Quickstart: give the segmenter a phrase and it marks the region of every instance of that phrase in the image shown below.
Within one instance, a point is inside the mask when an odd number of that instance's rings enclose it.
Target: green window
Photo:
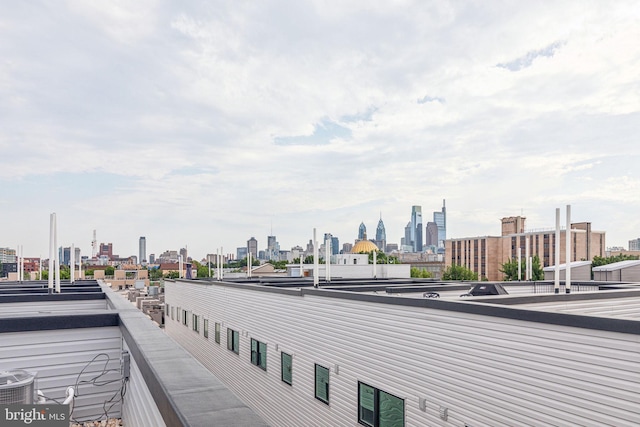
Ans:
[[[292,355],[282,352],[281,353],[281,380],[287,384],[292,385]]]
[[[208,319],[204,318],[203,319],[203,334],[205,338],[208,338],[208,328],[209,330],[208,323]]]
[[[329,405],[329,369],[315,363],[315,398]]]
[[[220,324],[221,323],[217,322],[215,324],[215,342],[219,344],[220,344]]]
[[[188,311],[183,309],[182,312],[182,319],[183,325],[187,326],[188,324]]]
[[[192,314],[192,327],[193,331],[195,331],[199,333],[199,316],[195,314]]]
[[[369,427],[404,427],[405,423],[404,406],[404,400],[383,391],[358,381],[358,422]]]
[[[228,328],[227,331],[227,348],[237,354],[239,354],[239,332]]]
[[[257,366],[266,371],[267,367],[266,362],[267,364],[267,344],[256,340],[251,338],[251,363]]]

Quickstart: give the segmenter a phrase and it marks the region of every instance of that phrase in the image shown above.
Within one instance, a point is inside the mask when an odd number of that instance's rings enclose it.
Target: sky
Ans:
[[[461,1],[155,1],[4,1],[0,13],[0,247],[24,247],[24,255],[48,257],[50,212],[57,215],[59,247],[74,244],[89,256],[93,229],[99,242],[111,242],[119,256],[138,255],[138,237],[146,236],[148,254],[186,247],[196,260],[219,249],[232,254],[254,235],[260,249],[266,248],[266,236],[273,233],[284,250],[310,241],[314,227],[353,244],[362,221],[372,238],[380,215],[385,223],[388,242],[399,244],[414,205],[422,206],[424,226],[447,200],[447,238],[499,235],[501,217],[524,215],[529,229],[554,228],[556,209],[571,204],[573,221],[590,221],[594,230],[606,231],[606,246],[627,246],[640,232],[640,1],[465,2]]]

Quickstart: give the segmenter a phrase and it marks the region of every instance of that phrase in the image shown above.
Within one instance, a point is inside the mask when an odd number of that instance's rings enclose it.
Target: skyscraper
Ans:
[[[331,251],[332,255],[336,255],[338,254],[340,250],[339,245],[339,241],[338,237],[332,236],[331,239]]]
[[[380,215],[380,217],[379,222],[378,222],[376,230],[376,235],[375,242],[379,249],[380,248],[384,253],[386,250],[386,233],[384,224],[382,219]]]
[[[144,265],[147,261],[146,256],[146,237],[142,235],[139,239],[139,262]]]
[[[413,243],[413,252],[421,252],[423,248],[423,234],[422,217],[421,206],[412,206],[411,225],[411,239]]]
[[[364,223],[365,222],[361,222],[360,227],[359,225],[358,240],[365,240],[366,238],[366,227]]]
[[[266,255],[269,260],[273,260],[277,261],[280,260],[280,256],[279,251],[280,253],[279,245],[277,241],[276,236],[270,235],[271,236],[267,236],[267,253]]]
[[[438,248],[444,248],[445,244],[446,236],[446,210],[445,201],[443,198],[443,204],[442,208],[440,212],[435,211],[433,215],[434,217],[434,222],[436,223],[437,227],[438,240],[437,245]]]
[[[438,225],[434,222],[428,222],[426,226],[425,242],[425,246],[433,246],[438,247]]]
[[[247,242],[247,248],[249,253],[251,253],[252,257],[257,260],[258,254],[258,244],[257,239],[254,238],[256,237],[251,237]]]

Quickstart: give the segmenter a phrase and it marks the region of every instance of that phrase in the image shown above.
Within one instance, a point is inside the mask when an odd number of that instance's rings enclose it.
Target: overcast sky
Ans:
[[[310,240],[314,226],[352,244],[363,220],[372,238],[381,212],[389,242],[399,243],[414,204],[422,206],[425,225],[446,198],[449,238],[500,234],[500,217],[525,215],[528,229],[553,228],[556,208],[572,204],[572,220],[592,222],[593,229],[606,231],[606,246],[628,246],[628,240],[640,237],[640,1],[458,2],[426,1],[117,1],[76,1],[1,1],[0,26],[0,247],[23,245],[25,256],[48,256],[49,213],[58,213],[58,245],[76,244],[88,255],[94,228],[100,242],[112,242],[119,256],[138,255],[138,236],[147,236],[147,255],[186,246],[197,260],[221,246],[230,253],[255,235],[262,250],[272,227],[283,250]]]

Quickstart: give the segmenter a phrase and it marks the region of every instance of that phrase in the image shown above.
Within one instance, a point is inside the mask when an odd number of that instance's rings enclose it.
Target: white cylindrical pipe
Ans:
[[[54,245],[53,224],[53,220],[54,216],[53,212],[50,216],[50,242],[49,249],[48,272],[48,288],[53,289],[54,281],[53,283],[54,277]]]
[[[59,293],[61,292],[60,281],[60,263],[58,247],[57,240],[57,218],[54,212],[54,246],[55,248],[54,253],[55,263],[54,261],[55,275],[55,284],[56,292]]]
[[[531,270],[529,261],[530,259],[530,239],[528,235],[526,238],[525,236],[525,262],[526,268],[525,277],[527,281],[533,279],[532,276],[532,270]]]
[[[566,283],[565,287],[566,293],[570,293],[571,285],[571,248],[571,233],[571,205],[566,205],[566,228],[565,235],[566,257],[565,283]]]
[[[325,241],[325,280],[326,282],[330,282],[330,240],[328,239],[326,240]]]
[[[72,242],[70,249],[70,266],[69,264],[70,270],[70,283],[72,284],[74,283],[75,269],[75,248],[73,243]]]
[[[179,255],[178,261],[179,267],[178,265],[179,271],[179,278],[181,278],[183,277],[182,273],[183,267],[183,256],[181,255]]]
[[[219,266],[220,276],[220,280],[223,280],[224,276],[224,271],[223,266],[224,268],[224,252],[223,247],[220,247],[220,261]]]
[[[81,250],[78,250],[78,280],[81,280],[82,278],[82,265],[81,258],[82,260],[81,254]]]
[[[299,256],[300,270],[300,277],[304,277],[303,266],[304,258],[302,253],[301,252]]]
[[[554,288],[554,293],[559,293],[560,279],[560,208],[556,208],[556,220],[555,243],[554,247],[555,249]]]
[[[373,277],[374,279],[377,278],[377,251],[374,250],[373,253]]]
[[[38,275],[39,280],[42,280],[42,259],[40,255],[39,260],[39,277]]]
[[[521,252],[522,252],[520,247],[518,247],[517,264],[517,280],[520,281],[522,276],[521,275]]]
[[[313,254],[314,260],[314,275],[313,279],[314,287],[318,288],[319,282],[319,252],[318,243],[316,237],[316,228],[314,228],[313,231],[313,250],[314,256]]]

